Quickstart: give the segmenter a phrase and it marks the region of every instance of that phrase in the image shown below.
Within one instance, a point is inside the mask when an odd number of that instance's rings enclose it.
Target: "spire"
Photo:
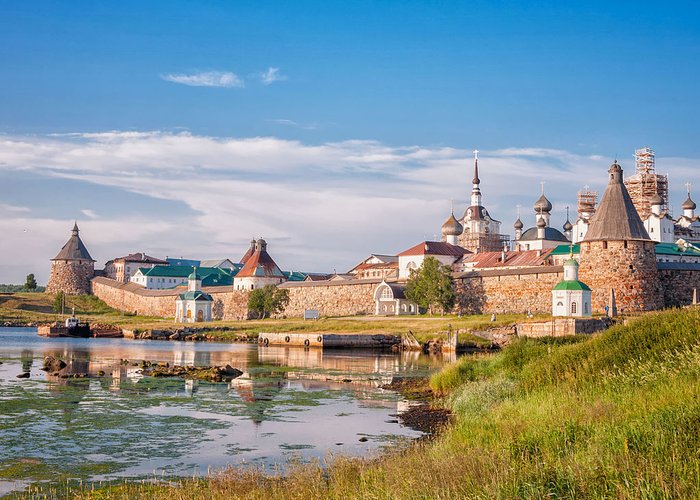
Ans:
[[[479,151],[475,149],[474,152],[474,176],[472,181],[473,185],[471,196],[471,201],[470,205],[474,207],[479,207],[482,205],[481,194],[479,186],[480,182],[478,170],[478,153]]]
[[[681,208],[685,211],[694,211],[697,207],[695,203],[691,198],[690,192],[691,186],[692,185],[688,182],[686,185],[687,193],[687,197],[686,201],[682,204]]]
[[[79,234],[79,229],[77,223],[77,221],[74,221],[74,226],[72,230],[72,234],[76,236],[80,235]]]

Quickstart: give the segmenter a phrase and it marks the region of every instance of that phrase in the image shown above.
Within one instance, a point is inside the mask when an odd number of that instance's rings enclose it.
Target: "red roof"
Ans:
[[[465,256],[460,262],[468,269],[482,269],[504,267],[528,267],[545,265],[550,254],[555,248],[545,250],[511,251],[507,252],[505,261],[502,260],[502,252],[482,252]]]
[[[424,241],[398,254],[400,256],[423,255],[446,255],[458,257],[471,253],[467,250],[459,246],[457,246],[444,242]]]
[[[286,279],[284,274],[271,257],[266,250],[266,243],[261,244],[257,244],[255,250],[246,261],[240,271],[236,274],[235,278],[254,277],[273,277]]]
[[[250,257],[251,257],[255,250],[255,240],[251,240],[250,245],[243,257],[239,260],[241,264],[245,264]]]

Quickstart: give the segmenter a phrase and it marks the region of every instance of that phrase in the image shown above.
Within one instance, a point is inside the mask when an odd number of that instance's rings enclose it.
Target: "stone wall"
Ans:
[[[93,293],[111,307],[125,312],[136,313],[140,315],[170,318],[174,317],[176,308],[176,297],[187,289],[184,286],[169,290],[148,290],[134,283],[123,283],[103,277],[97,277],[92,280]],[[248,314],[247,307],[247,292],[235,291],[230,287],[204,287],[203,290],[211,295],[214,300],[212,307],[213,316],[217,319],[230,320],[246,319]]]
[[[612,323],[609,318],[592,318],[588,319],[566,318],[557,318],[549,321],[539,322],[521,323],[516,325],[517,336],[524,337],[558,337],[579,334],[590,334],[607,329]]]
[[[47,293],[56,293],[62,290],[65,294],[72,295],[90,294],[91,290],[91,280],[94,275],[94,263],[90,261],[52,260],[50,275],[46,290]]]
[[[305,309],[313,309],[318,310],[321,316],[345,316],[361,314],[374,314],[375,304],[373,297],[374,290],[382,280],[367,280],[328,282],[290,282],[284,283],[279,287],[289,291],[289,303],[284,313],[288,317],[302,317]]]
[[[622,314],[640,311],[656,310],[663,307],[663,294],[657,268],[654,241],[583,241],[581,245],[579,276],[592,290],[592,312],[604,313],[609,300],[610,290],[614,288],[618,313]]]
[[[462,314],[523,313],[530,311],[534,313],[551,313],[552,289],[557,283],[563,279],[563,268],[559,266],[547,266],[543,267],[486,271],[475,271],[461,274],[457,276],[457,287],[463,291],[461,303],[457,307]]]
[[[692,304],[694,288],[698,290],[698,299],[700,302],[700,264],[690,265],[678,263],[660,263],[659,276],[663,290],[664,307],[678,307]]]

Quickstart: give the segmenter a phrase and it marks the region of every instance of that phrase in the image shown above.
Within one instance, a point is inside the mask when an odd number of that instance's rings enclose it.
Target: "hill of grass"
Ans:
[[[271,477],[256,469],[233,469],[205,479],[187,480],[168,485],[132,484],[70,492],[86,498],[536,498],[700,498],[700,310],[652,313],[593,337],[517,341],[500,354],[463,358],[433,377],[430,384],[454,414],[454,422],[433,442],[421,442],[406,450],[374,459],[334,458],[326,468],[318,464],[296,466],[284,477]]]

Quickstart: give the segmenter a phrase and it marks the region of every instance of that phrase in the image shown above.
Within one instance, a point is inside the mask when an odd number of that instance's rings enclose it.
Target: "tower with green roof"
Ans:
[[[569,259],[564,262],[564,279],[557,284],[552,291],[552,316],[578,317],[591,317],[591,289],[584,283],[578,280],[578,273],[579,265],[571,252]]]

